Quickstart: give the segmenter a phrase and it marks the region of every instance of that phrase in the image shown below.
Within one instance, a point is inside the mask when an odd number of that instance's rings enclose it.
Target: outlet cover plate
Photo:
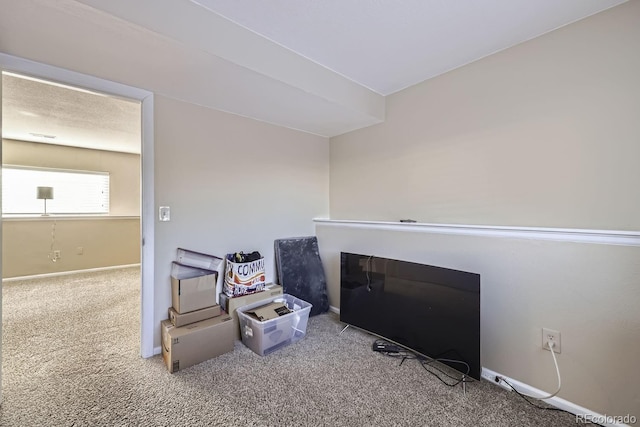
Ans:
[[[550,336],[554,344],[553,348],[554,352],[560,354],[561,352],[561,336],[559,331],[554,330],[546,328],[542,328],[542,348],[545,350],[550,350],[548,343]]]

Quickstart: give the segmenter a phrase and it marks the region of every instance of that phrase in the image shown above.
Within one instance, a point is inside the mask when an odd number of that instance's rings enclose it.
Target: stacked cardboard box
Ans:
[[[171,271],[172,305],[168,311],[168,319],[161,322],[161,330],[163,358],[168,369],[172,373],[233,350],[235,338],[231,316],[224,312],[216,302],[216,285],[223,259],[213,256],[182,249],[178,249],[178,262],[173,262]]]

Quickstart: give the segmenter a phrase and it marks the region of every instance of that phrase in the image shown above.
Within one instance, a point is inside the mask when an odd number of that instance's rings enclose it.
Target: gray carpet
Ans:
[[[255,354],[238,341],[234,351],[172,375],[166,370],[161,355],[146,360],[139,357],[139,269],[130,269],[3,283],[3,402],[0,412],[0,426],[371,426],[375,425],[408,426],[548,426],[575,426],[575,417],[565,413],[535,409],[517,396],[485,381],[468,383],[466,397],[460,387],[448,388],[430,375],[413,359],[403,363],[371,351],[372,336],[352,328],[339,335],[342,325],[334,313],[310,317],[305,339],[264,357]]]

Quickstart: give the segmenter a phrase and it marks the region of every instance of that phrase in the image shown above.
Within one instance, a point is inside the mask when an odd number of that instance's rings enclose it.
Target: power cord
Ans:
[[[449,387],[454,387],[460,384],[475,381],[474,379],[468,376],[470,369],[469,365],[466,362],[452,359],[439,358],[429,359],[421,355],[400,348],[384,340],[376,340],[373,345],[373,347],[384,348],[389,348],[393,350],[391,351],[375,350],[388,357],[397,358],[401,359],[399,366],[403,364],[405,360],[411,360],[415,359],[419,361],[422,367],[429,373],[434,376],[445,385]],[[455,377],[449,374],[443,370],[432,364],[436,362],[443,363],[456,363],[466,366],[466,371],[461,378]],[[446,377],[454,381],[453,383],[447,382],[441,375]],[[440,375],[427,368],[427,366],[434,369],[440,373]]]
[[[560,392],[561,388],[561,377],[558,364],[557,359],[553,350],[555,346],[555,341],[554,343],[552,339],[548,339],[547,343],[549,347],[554,363],[556,369],[558,384],[556,391],[552,393],[545,396],[536,396],[528,395],[517,391],[518,394],[534,399],[540,400],[544,400],[549,399],[555,396]],[[505,381],[504,378],[500,377],[500,380],[506,383],[516,392],[515,388]]]
[[[561,388],[561,377],[557,360],[554,349],[556,343],[552,339],[548,339],[547,343],[548,343],[549,347],[554,363],[556,370],[558,382],[557,388],[555,392],[546,396],[539,397],[531,396],[529,397],[535,398],[541,400],[549,399],[555,396],[560,392]]]
[[[523,398],[526,402],[538,409],[568,413],[573,415],[573,413],[563,409],[555,407],[545,407],[537,405],[529,399],[542,400],[549,399],[557,395],[561,388],[561,377],[558,364],[557,359],[553,350],[555,346],[555,342],[551,339],[548,339],[547,343],[549,346],[556,370],[558,381],[558,386],[555,392],[544,396],[532,396],[519,391],[509,382],[504,378],[500,376],[496,376],[496,382],[503,382],[513,391],[519,396]]]
[[[55,248],[54,250],[55,244],[56,225],[56,221],[54,220],[52,225],[51,238],[50,253],[49,251],[48,257],[51,261],[55,263],[57,262],[57,258],[55,254]]]
[[[450,387],[454,387],[461,383],[474,381],[474,379],[468,376],[470,369],[469,365],[466,362],[452,359],[439,358],[433,359],[426,359],[422,358],[421,363],[422,367],[428,372],[433,375],[437,378],[444,384]],[[466,371],[461,378],[457,378],[447,373],[443,370],[437,367],[432,365],[434,362],[445,363],[453,363],[460,364],[466,366]],[[443,375],[455,381],[454,383],[449,383],[444,380],[440,377],[434,372],[426,368],[429,366],[437,371]]]
[[[372,290],[371,283],[371,279],[369,273],[371,269],[371,260],[372,262],[373,255],[370,255],[367,259],[367,266],[365,271],[366,275],[367,283],[367,291],[371,292],[370,291]]]
[[[573,415],[574,414],[566,410],[560,408],[554,407],[545,407],[537,405],[530,400],[531,396],[529,396],[518,391],[515,387],[502,377],[496,377],[496,380],[502,381],[510,387],[512,391],[514,391],[517,395],[521,397],[528,403],[538,409],[545,410],[563,412]],[[536,399],[538,398],[533,398]]]

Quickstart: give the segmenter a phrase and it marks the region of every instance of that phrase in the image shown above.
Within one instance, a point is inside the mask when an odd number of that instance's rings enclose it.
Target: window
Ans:
[[[56,169],[10,166],[4,165],[2,171],[2,215],[20,215],[41,214],[45,213],[45,202],[47,214],[109,214],[109,172],[80,171]],[[53,199],[49,200],[38,199],[38,187],[53,187]]]

